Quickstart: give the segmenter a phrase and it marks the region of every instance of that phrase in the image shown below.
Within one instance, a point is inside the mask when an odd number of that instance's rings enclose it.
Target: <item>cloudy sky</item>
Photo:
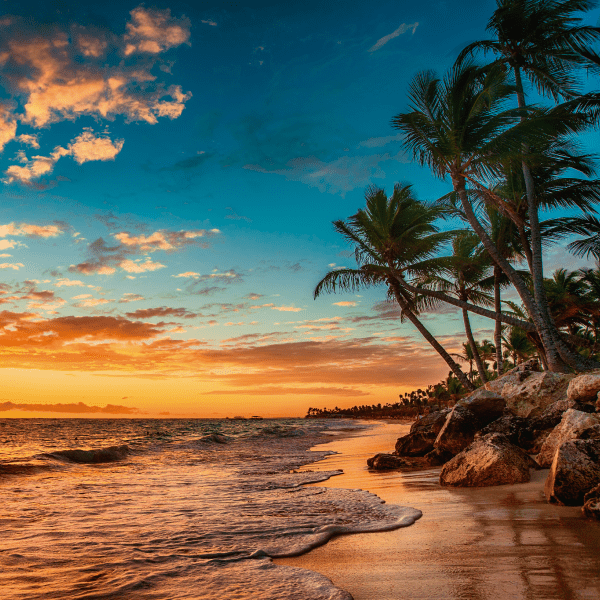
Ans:
[[[335,234],[330,222],[352,215],[363,203],[365,188],[371,183],[391,191],[395,182],[411,182],[422,199],[436,198],[450,188],[407,160],[389,120],[405,108],[407,83],[423,68],[446,69],[466,43],[484,37],[484,26],[495,4],[491,1],[342,1],[290,3],[282,0],[118,2],[6,2],[0,22],[0,134],[2,194],[0,209],[0,344],[3,386],[0,416],[120,415],[151,416],[303,415],[308,407],[395,402],[398,393],[439,381],[449,370],[385,301],[385,289],[311,299],[316,282],[331,268],[354,265],[347,246]],[[461,317],[452,311],[423,318],[450,350],[462,344]],[[576,263],[558,248],[551,257],[552,264]],[[491,337],[489,321],[474,321],[479,337]]]

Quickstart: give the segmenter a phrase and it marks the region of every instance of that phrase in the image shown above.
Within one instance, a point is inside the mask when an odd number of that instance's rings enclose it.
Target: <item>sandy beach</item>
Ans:
[[[439,468],[413,473],[367,471],[366,460],[378,452],[392,452],[396,438],[408,432],[409,424],[378,423],[375,427],[350,438],[335,440],[314,449],[335,451],[339,453],[306,468],[310,470],[343,469],[344,474],[318,485],[368,490],[388,502],[417,508],[423,511],[423,517],[410,527],[389,532],[341,536],[303,556],[276,560],[277,564],[306,568],[326,575],[339,587],[351,593],[355,600],[555,600],[598,600],[600,596],[600,523],[583,518],[579,508],[563,507],[547,504],[542,492],[547,470],[534,472],[531,483],[478,489],[451,489],[439,487],[438,480]]]

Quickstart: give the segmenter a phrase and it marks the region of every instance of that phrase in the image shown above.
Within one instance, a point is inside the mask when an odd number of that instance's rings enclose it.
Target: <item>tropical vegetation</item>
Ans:
[[[397,184],[389,197],[383,189],[368,187],[365,208],[333,225],[353,248],[357,267],[332,270],[317,284],[314,295],[357,290],[366,286],[385,286],[388,298],[401,308],[401,321],[409,320],[451,369],[446,381],[411,395],[412,401],[435,403],[443,396],[449,401],[534,356],[544,369],[556,372],[583,371],[600,368],[598,333],[600,322],[600,267],[571,271],[559,269],[549,278],[543,269],[546,251],[569,236],[567,251],[600,261],[600,219],[595,215],[600,195],[600,181],[594,177],[596,157],[582,151],[578,142],[581,134],[596,127],[600,117],[600,92],[584,92],[588,73],[598,73],[600,59],[593,46],[600,38],[600,28],[585,25],[580,17],[596,5],[587,0],[499,0],[487,26],[490,38],[465,47],[452,68],[443,77],[431,70],[417,74],[408,87],[408,109],[392,117],[391,125],[400,132],[404,150],[437,177],[452,184],[446,195],[433,203],[418,200],[410,184]],[[466,341],[461,353],[448,351],[423,324],[422,314],[444,304],[454,306],[462,311]],[[494,320],[494,341],[476,339],[469,320],[473,313]],[[549,218],[554,209],[568,209],[570,216]]]

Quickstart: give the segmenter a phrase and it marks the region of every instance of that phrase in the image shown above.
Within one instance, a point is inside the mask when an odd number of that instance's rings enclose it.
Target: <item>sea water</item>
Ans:
[[[333,477],[337,472],[296,472],[297,467],[323,458],[328,453],[308,451],[310,447],[361,426],[347,421],[283,420],[190,420],[0,419],[0,597],[4,600],[107,600],[243,599],[264,600],[347,600],[352,597],[315,572],[274,565],[270,558],[300,554],[322,544],[336,534],[387,530],[412,524],[421,514],[417,510],[386,504],[368,492],[305,485]]]

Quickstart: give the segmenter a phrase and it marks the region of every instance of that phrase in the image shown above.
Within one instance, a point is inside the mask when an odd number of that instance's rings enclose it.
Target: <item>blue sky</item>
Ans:
[[[7,380],[6,400],[18,404],[63,401],[118,405],[124,414],[223,416],[235,413],[303,414],[307,406],[395,401],[396,393],[438,381],[448,370],[384,301],[385,290],[311,299],[314,286],[328,269],[353,264],[330,222],[353,214],[363,203],[365,188],[372,183],[391,191],[395,182],[412,182],[419,197],[433,200],[449,188],[407,159],[389,119],[406,108],[407,83],[420,69],[446,70],[466,43],[482,37],[494,2],[307,2],[291,5],[286,2],[64,2],[5,2],[0,26],[3,93],[0,165],[3,201],[0,206],[3,355]],[[463,342],[459,314],[425,315],[429,326],[455,349]],[[559,248],[550,256],[550,264],[563,264],[567,254]],[[475,321],[481,335],[489,337],[488,323]],[[33,414],[14,409],[6,415]],[[598,9],[587,20],[597,21]]]

